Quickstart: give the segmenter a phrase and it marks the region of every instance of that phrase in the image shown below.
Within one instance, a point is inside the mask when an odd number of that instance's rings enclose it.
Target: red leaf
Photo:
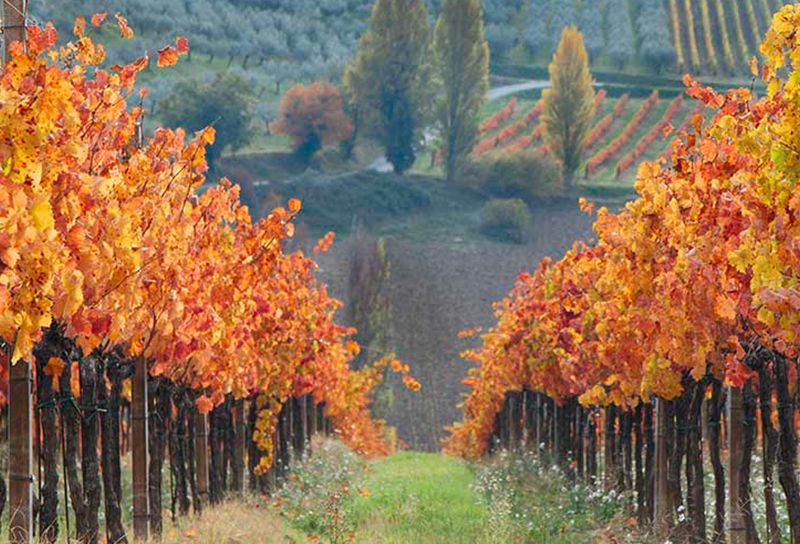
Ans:
[[[103,13],[94,14],[91,19],[92,24],[95,28],[99,28],[101,24],[106,18],[108,14],[107,12],[101,12]]]

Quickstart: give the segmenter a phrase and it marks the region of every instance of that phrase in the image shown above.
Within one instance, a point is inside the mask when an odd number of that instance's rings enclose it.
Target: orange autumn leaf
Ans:
[[[85,33],[86,20],[83,16],[79,16],[75,18],[73,32],[77,37],[83,37]]]
[[[134,37],[134,32],[132,28],[128,24],[128,20],[119,13],[115,13],[115,18],[117,21],[120,32],[120,36],[126,39],[130,39]]]
[[[95,28],[99,28],[102,23],[106,18],[108,14],[107,12],[103,12],[92,15],[91,20],[92,24]]]
[[[66,363],[61,358],[57,357],[50,357],[47,363],[43,369],[45,375],[52,377],[54,379],[58,379],[60,376],[64,368]]]
[[[162,67],[172,66],[178,63],[179,56],[179,52],[172,46],[168,46],[163,48],[158,51],[158,55],[157,66]]]
[[[212,411],[214,407],[214,403],[209,397],[205,395],[201,395],[196,401],[198,411],[202,414],[206,414]]]

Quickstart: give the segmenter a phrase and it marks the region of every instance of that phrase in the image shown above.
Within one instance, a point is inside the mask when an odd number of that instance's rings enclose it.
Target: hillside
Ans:
[[[515,59],[524,64],[546,64],[556,45],[562,28],[570,24],[576,24],[584,33],[587,47],[593,66],[636,73],[644,69],[682,73],[686,70],[696,74],[727,76],[747,75],[750,58],[758,54],[758,47],[774,12],[790,2],[781,0],[601,0],[590,2],[579,2],[575,0],[530,0],[523,13]]]
[[[391,347],[401,359],[412,367],[414,375],[425,384],[422,393],[412,393],[397,385],[394,389],[394,403],[387,421],[398,428],[398,436],[414,448],[435,452],[445,434],[444,426],[452,423],[460,414],[457,406],[466,390],[460,381],[466,377],[469,365],[459,357],[461,352],[476,345],[477,339],[458,339],[458,332],[478,326],[488,327],[493,321],[492,303],[503,298],[511,288],[520,272],[533,269],[544,256],[560,257],[576,240],[592,238],[591,217],[579,211],[577,201],[566,201],[533,204],[533,224],[530,240],[524,245],[496,242],[477,235],[469,222],[470,209],[456,215],[430,208],[427,214],[411,215],[373,226],[373,232],[389,236],[386,248],[391,267],[390,294],[393,322]],[[319,255],[321,277],[330,287],[332,294],[346,301],[350,242],[347,236],[342,236],[329,253]]]
[[[575,0],[485,0],[485,27],[494,62],[546,66],[564,26],[574,24],[582,30],[594,69],[633,74],[678,73],[689,71],[698,74],[722,76],[747,76],[750,57],[757,54],[757,46],[774,11],[788,0],[598,0],[590,2]],[[239,70],[244,77],[276,83],[322,78],[337,80],[344,65],[350,61],[360,35],[367,27],[373,0],[180,0],[162,3],[156,0],[92,0],[67,6],[57,0],[42,0],[31,7],[38,22],[53,21],[58,29],[70,29],[75,16],[105,11],[124,14],[138,33],[133,46],[110,43],[108,49],[111,64],[130,59],[146,50],[152,52],[170,42],[176,34],[188,37],[193,53],[200,54],[205,62],[223,61],[216,71]],[[427,0],[432,22],[437,15],[441,0]]]

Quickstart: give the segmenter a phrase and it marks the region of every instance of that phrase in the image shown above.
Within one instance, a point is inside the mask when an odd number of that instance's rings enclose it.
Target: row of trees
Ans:
[[[131,446],[133,450],[134,526],[138,538],[148,533],[148,476],[159,487],[171,400],[155,394],[154,408],[160,415],[147,441],[148,378],[180,393],[184,407],[205,414],[233,399],[252,398],[256,409],[253,438],[261,455],[253,470],[261,474],[272,466],[283,406],[305,394],[325,404],[325,415],[355,449],[370,453],[389,452],[380,422],[371,419],[369,393],[388,365],[404,374],[408,368],[388,359],[354,373],[350,366],[360,347],[347,339],[353,331],[335,323],[333,316],[340,305],[315,278],[316,263],[301,252],[283,252],[302,204],[294,199],[256,223],[239,199],[239,188],[225,180],[200,195],[196,189],[207,181],[206,147],[214,141],[214,127],[205,127],[188,140],[183,130],[158,129],[145,141],[142,131],[143,108],[134,105],[136,77],[150,62],[145,56],[110,73],[98,67],[105,55],[88,34],[103,31],[105,14],[75,21],[76,41],[58,48],[55,28],[28,27],[28,40],[9,46],[0,92],[0,346],[7,357],[10,419],[10,500],[12,541],[27,541],[31,534],[31,407],[42,408],[42,449],[51,455],[62,442],[67,484],[81,542],[97,542],[101,485],[112,542],[122,541],[120,518],[118,419],[114,409],[125,380],[132,376]],[[57,499],[58,473],[52,454],[43,467],[48,504]],[[186,39],[159,50],[157,65],[167,67],[188,51]],[[117,31],[125,38],[133,33],[126,20],[117,14]],[[50,518],[47,541],[55,541],[55,518]],[[316,252],[332,244],[332,233],[319,242]],[[31,367],[35,368],[36,402],[31,394]],[[78,449],[83,470],[78,478]]]
[[[444,165],[449,181],[453,180],[459,166],[475,148],[479,132],[478,113],[487,96],[489,50],[483,35],[483,21],[480,0],[444,0],[431,45],[427,43],[428,17],[422,0],[379,0],[375,6],[369,30],[361,38],[356,59],[345,72],[345,87],[356,122],[384,146],[386,156],[396,172],[402,172],[411,167],[429,121],[439,131]],[[595,96],[582,33],[574,27],[566,27],[549,69],[552,87],[543,92],[541,131],[546,149],[560,162],[567,186],[583,160],[584,145],[595,110]],[[513,113],[516,100],[512,98],[508,106],[494,117]],[[435,95],[433,111],[428,107]],[[429,64],[426,58],[430,52],[433,61]]]
[[[194,50],[214,58],[226,58],[229,64],[236,60],[245,67],[272,61],[295,67],[309,66],[318,71],[317,76],[324,74],[330,66],[343,67],[352,56],[358,36],[364,31],[372,4],[372,0],[345,0],[321,3],[312,0],[276,1],[267,3],[230,0],[181,0],[166,2],[151,0],[92,0],[68,7],[55,0],[42,0],[33,5],[34,15],[44,21],[52,21],[60,28],[68,28],[77,15],[105,11],[123,13],[142,34],[130,48],[118,44],[109,46],[110,62],[133,61],[131,51],[152,50],[177,34],[188,37]]]
[[[674,64],[676,52],[672,42],[668,17],[660,0],[640,0],[637,10],[631,12],[629,0],[609,0],[605,2],[585,2],[579,3],[575,0],[531,0],[527,8],[526,22],[519,36],[521,43],[533,54],[550,53],[554,52],[564,27],[574,25],[583,32],[590,59],[595,60],[604,50],[608,53],[612,61],[620,68],[632,60],[638,48],[641,61],[657,70]],[[634,24],[633,13],[637,16]]]
[[[375,5],[369,28],[361,38],[355,60],[345,71],[344,84],[357,125],[376,138],[384,147],[386,157],[396,172],[402,173],[412,166],[430,123],[438,127],[444,146],[445,168],[451,180],[458,161],[474,148],[478,130],[478,113],[488,94],[488,46],[484,38],[482,4],[477,0],[444,0],[431,43],[428,13],[423,0],[378,0]]]
[[[768,542],[781,541],[774,486],[776,472],[785,499],[790,543],[800,542],[800,487],[797,474],[798,342],[800,335],[800,256],[796,250],[800,201],[796,126],[800,113],[800,90],[794,82],[800,72],[795,28],[800,24],[800,5],[784,7],[776,16],[761,48],[765,60],[760,72],[769,92],[758,99],[745,87],[721,95],[686,76],[687,94],[700,100],[714,116],[694,115],[690,129],[672,142],[668,160],[641,165],[635,186],[640,196],[617,213],[600,208],[594,225],[597,241],[590,245],[577,243],[560,261],[544,260],[535,272],[521,275],[511,295],[497,305],[498,324],[482,336],[482,345],[468,356],[477,363],[466,382],[472,390],[464,405],[465,420],[454,426],[446,448],[464,456],[479,456],[486,451],[507,392],[527,390],[543,393],[568,410],[577,398],[584,407],[612,407],[634,417],[641,405],[656,402],[655,521],[662,541],[668,534],[682,542],[719,542],[724,536],[726,490],[730,499],[731,542],[760,542],[752,506],[751,471],[757,436],[756,415],[760,407],[764,449],[764,487]],[[700,407],[711,389],[709,424],[719,425],[722,386],[729,386],[731,486],[726,486],[717,432],[710,449],[716,499],[714,531],[708,539],[703,488],[703,450],[700,438]]]

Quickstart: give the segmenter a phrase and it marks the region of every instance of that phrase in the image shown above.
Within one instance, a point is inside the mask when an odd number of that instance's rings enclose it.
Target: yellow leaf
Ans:
[[[54,221],[52,208],[46,195],[41,195],[35,199],[33,204],[30,208],[29,212],[33,220],[34,227],[40,232],[41,232],[49,228],[53,228],[55,224]]]
[[[72,271],[65,279],[64,284],[65,291],[67,295],[62,314],[63,317],[70,317],[78,310],[83,303],[84,299],[82,289],[84,277],[82,273],[77,269]]]
[[[765,307],[762,307],[758,312],[757,316],[758,320],[765,324],[769,326],[774,326],[775,322],[775,316],[773,312]]]

